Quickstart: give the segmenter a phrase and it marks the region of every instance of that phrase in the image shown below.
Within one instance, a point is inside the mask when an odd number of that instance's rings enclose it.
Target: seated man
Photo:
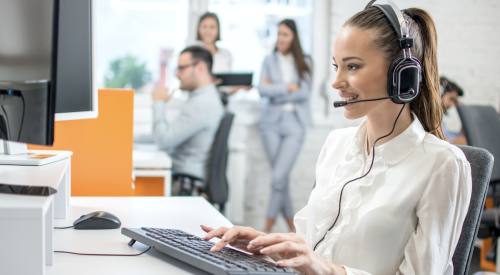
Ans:
[[[440,77],[441,93],[442,99],[444,106],[444,116],[448,116],[448,109],[454,106],[458,103],[458,97],[462,97],[464,93],[462,89],[458,85],[444,77]],[[464,143],[460,140],[464,138],[463,137],[461,131],[453,131],[447,127],[443,119],[442,124],[443,133],[446,137],[451,143],[455,143],[455,141],[459,141],[458,144],[462,144]]]
[[[214,84],[211,72],[213,60],[210,51],[198,46],[192,46],[183,50],[179,56],[177,69],[175,75],[180,81],[180,89],[189,91],[189,99],[183,106],[180,113],[175,120],[169,123],[165,117],[165,102],[169,101],[172,95],[166,88],[158,88],[153,91],[153,140],[160,149],[168,151],[172,161],[172,174],[186,174],[203,179],[205,162],[207,158],[224,112],[218,92]]]

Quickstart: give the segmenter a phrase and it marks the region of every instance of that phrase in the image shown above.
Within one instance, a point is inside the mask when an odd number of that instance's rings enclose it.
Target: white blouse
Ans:
[[[217,47],[217,52],[212,56],[213,60],[212,69],[212,73],[228,73],[232,71],[232,56],[229,50],[223,48]],[[194,45],[205,47],[205,45],[202,40],[198,40],[194,42]]]
[[[283,81],[286,85],[292,83],[294,70],[295,66],[295,60],[293,55],[291,52],[285,55],[283,55],[279,50],[278,53],[278,58],[279,66],[280,68]]]
[[[278,52],[278,60],[283,82],[286,84],[291,84],[293,79],[293,76],[295,68],[295,60],[293,55],[291,52],[285,55],[283,55],[279,50]],[[293,103],[291,102],[287,102],[282,105],[283,110],[288,111],[294,111],[295,107]]]
[[[463,153],[460,149],[426,132],[417,118],[413,115],[414,121],[403,133],[375,149],[375,159],[371,172],[363,179],[350,183],[345,187],[342,197],[341,213],[336,224],[317,247],[316,252],[330,262],[344,266],[348,275],[360,274],[411,274],[432,275],[453,274],[452,256],[460,236],[462,225],[468,210],[472,187],[470,166]],[[339,199],[341,188],[347,181],[365,174],[369,169],[372,156],[367,154],[366,143],[367,137],[366,120],[359,127],[336,130],[331,133],[325,143],[319,157],[316,170],[316,186],[312,192],[307,205],[296,214],[294,221],[298,235],[304,237],[309,245],[313,248],[331,226],[339,210]]]
[[[218,51],[213,55],[213,60],[212,73],[226,73],[231,72],[232,62],[232,56],[230,52],[226,49],[218,47]]]

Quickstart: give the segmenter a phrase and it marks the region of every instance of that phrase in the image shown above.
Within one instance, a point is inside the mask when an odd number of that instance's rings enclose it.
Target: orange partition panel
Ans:
[[[104,89],[98,91],[98,118],[77,120],[55,121],[55,139],[53,147],[28,145],[28,149],[42,150],[46,149],[59,150],[67,150],[73,152],[71,167],[71,196],[133,196],[134,192],[132,188],[132,161],[133,139],[133,110],[134,90],[112,89]]]
[[[135,184],[135,188],[134,195],[137,196],[163,196],[164,192],[164,178],[162,177],[137,177],[136,175]]]

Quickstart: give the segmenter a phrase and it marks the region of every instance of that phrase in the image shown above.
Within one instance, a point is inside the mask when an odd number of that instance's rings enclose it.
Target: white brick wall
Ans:
[[[394,0],[400,9],[415,7],[420,8],[429,12],[434,19],[438,33],[438,53],[440,74],[444,75],[457,82],[464,90],[464,103],[471,104],[491,105],[498,110],[500,103],[500,57],[498,53],[500,41],[500,37],[497,32],[500,25],[500,0],[421,0],[417,1],[403,0]],[[333,41],[347,19],[364,8],[369,1],[365,0],[346,1],[342,0],[331,0],[330,10],[331,8],[330,27],[331,32],[330,53],[333,48]],[[329,75],[333,75],[331,70]]]

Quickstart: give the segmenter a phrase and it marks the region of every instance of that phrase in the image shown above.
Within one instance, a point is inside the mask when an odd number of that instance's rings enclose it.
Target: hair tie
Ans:
[[[414,19],[414,15],[407,9],[402,10],[411,18]]]

